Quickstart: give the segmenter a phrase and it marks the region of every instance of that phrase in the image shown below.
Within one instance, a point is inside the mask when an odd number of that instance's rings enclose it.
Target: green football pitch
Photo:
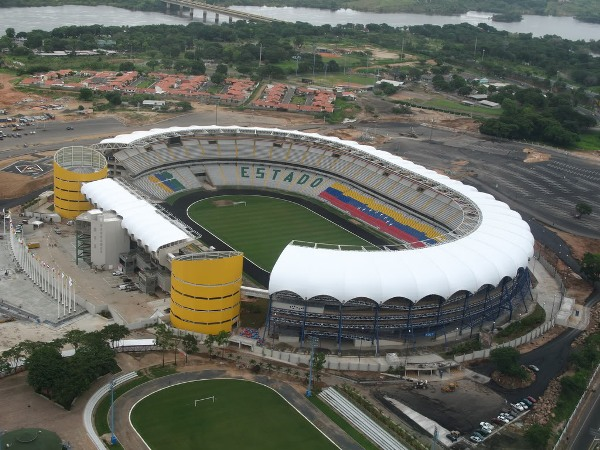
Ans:
[[[275,391],[260,384],[242,380],[218,379],[191,382],[173,386],[154,393],[137,403],[131,413],[132,424],[152,450],[229,450],[233,449],[250,450],[293,450],[297,449],[330,450],[338,448],[305,418],[294,409]]]
[[[189,217],[236,250],[244,252],[244,256],[265,270],[271,271],[277,259],[287,244],[293,240],[338,245],[372,246],[371,244],[306,208],[292,202],[265,196],[227,196],[213,197],[199,201],[190,206],[188,210]]]

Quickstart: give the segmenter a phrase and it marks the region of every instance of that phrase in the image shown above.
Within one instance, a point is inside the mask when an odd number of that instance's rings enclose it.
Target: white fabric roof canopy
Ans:
[[[188,234],[158,213],[155,207],[144,200],[138,198],[113,179],[106,178],[101,180],[83,184],[81,191],[87,198],[99,208],[105,211],[111,210],[123,218],[121,224],[123,228],[127,229],[128,233],[137,239],[152,252],[156,252],[161,247],[190,238]]]

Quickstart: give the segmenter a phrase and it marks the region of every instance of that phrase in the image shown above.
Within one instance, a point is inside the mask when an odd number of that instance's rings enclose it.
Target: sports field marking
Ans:
[[[194,405],[195,407],[199,404],[197,403],[200,402],[207,400],[212,400],[213,404],[215,401],[215,397],[213,396],[209,397],[207,397],[202,399],[198,399],[194,401]]]
[[[137,400],[128,412],[129,425],[148,449],[159,450],[177,448],[183,450],[196,450],[202,442],[202,448],[218,450],[228,450],[237,446],[243,440],[246,450],[276,450],[303,442],[310,448],[325,450],[341,449],[338,445],[320,429],[313,424],[298,408],[277,389],[253,380],[230,378],[214,378],[185,381],[157,389]],[[231,401],[220,402],[208,410],[199,407],[194,414],[185,411],[179,406],[189,392],[201,392],[202,390],[219,391],[226,397],[230,395]],[[137,409],[138,405],[146,399],[152,400]],[[146,430],[138,430],[134,425],[134,420],[138,422],[138,426]],[[250,386],[266,388],[265,392]],[[269,439],[265,442],[265,434],[269,434]],[[143,438],[141,432],[147,438],[148,442]],[[283,405],[291,408],[286,411]],[[308,401],[303,396],[301,401]]]
[[[289,200],[267,195],[245,194],[234,195],[228,194],[204,198],[189,205],[186,211],[188,218],[204,228],[207,232],[228,246],[239,251],[243,251],[246,259],[262,269],[269,272],[283,249],[293,240],[301,240],[325,244],[375,248],[375,246],[343,227],[318,213],[306,206]],[[218,214],[217,210],[223,211],[222,207],[245,201],[249,211],[244,208],[235,212],[231,210],[227,213],[227,218],[217,225],[214,221],[214,217]],[[253,206],[260,206],[268,214],[279,209],[278,205],[288,204],[289,213],[294,215],[291,219],[279,214],[275,214],[271,216],[252,214]],[[302,228],[305,223],[298,213],[301,209],[306,213],[306,222],[312,221],[312,230],[308,224],[305,230],[290,232],[289,229],[294,226]],[[202,211],[198,211],[198,204],[206,205],[205,213],[211,214],[213,218],[202,220]],[[246,228],[237,226],[247,218],[249,224]],[[253,240],[258,242],[260,235],[264,236],[259,245],[253,245]],[[313,237],[321,233],[329,237],[321,239]],[[237,223],[231,215],[237,216]],[[303,236],[296,233],[310,233]],[[252,201],[253,197],[259,204]],[[251,225],[258,227],[253,230]],[[333,240],[328,244],[327,239]],[[330,225],[324,227],[325,222]],[[215,209],[210,208],[211,203]],[[264,268],[271,265],[270,269]]]

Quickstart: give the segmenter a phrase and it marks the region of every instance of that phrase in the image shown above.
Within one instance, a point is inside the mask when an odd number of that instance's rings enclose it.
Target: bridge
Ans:
[[[215,24],[219,24],[220,15],[228,17],[230,24],[234,18],[254,22],[285,22],[280,20],[259,15],[247,13],[216,5],[209,4],[194,0],[162,0],[166,5],[167,14],[169,13],[172,5],[177,5],[179,8],[179,15],[183,15],[186,8],[189,12],[189,17],[194,18],[194,9],[202,10],[203,16],[203,22],[207,23],[207,13],[210,12],[215,13]]]

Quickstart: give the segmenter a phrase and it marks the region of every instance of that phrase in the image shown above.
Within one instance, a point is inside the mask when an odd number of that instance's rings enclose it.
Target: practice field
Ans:
[[[277,392],[260,384],[242,380],[218,379],[191,382],[177,385],[158,391],[136,404],[131,413],[132,424],[152,450],[229,450],[238,448],[246,450],[291,450],[295,449],[330,450],[338,448],[305,418],[289,405]]]
[[[286,245],[295,240],[341,245],[372,246],[368,242],[296,203],[270,197],[256,196],[226,196],[214,197],[194,203],[188,210],[189,217],[236,250],[244,252],[244,256],[265,270],[270,271]]]

